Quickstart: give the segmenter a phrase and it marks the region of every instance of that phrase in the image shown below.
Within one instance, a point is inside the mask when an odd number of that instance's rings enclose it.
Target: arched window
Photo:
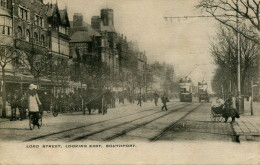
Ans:
[[[29,42],[30,40],[30,32],[27,28],[26,33],[26,41]]]
[[[44,35],[41,35],[41,40],[43,44],[45,42],[45,38]]]
[[[34,33],[34,40],[37,41],[38,41],[38,35],[35,31]]]
[[[17,34],[17,38],[21,39],[22,37],[22,29],[19,25],[18,27]]]

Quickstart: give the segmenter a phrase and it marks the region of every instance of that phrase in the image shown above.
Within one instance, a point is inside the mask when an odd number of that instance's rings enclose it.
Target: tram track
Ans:
[[[202,104],[199,104],[198,106],[192,109],[187,113],[179,119],[176,121],[172,123],[161,132],[161,133],[154,137],[149,140],[153,142],[158,140],[170,130],[178,123],[182,120],[184,119],[193,112],[199,108]]]
[[[146,112],[153,111],[156,109],[154,108],[149,108],[149,109],[138,112],[133,113],[125,115],[112,118],[108,119],[93,123],[87,124],[88,125],[83,125],[78,127],[65,130],[64,130],[57,132],[52,133],[45,135],[43,135],[35,137],[25,140],[25,142],[37,140],[46,138],[47,137],[60,134],[76,130],[91,126],[103,123],[114,120],[123,118],[131,116],[138,114],[141,114]],[[185,104],[179,104],[176,106],[180,106],[184,105],[185,107]],[[160,110],[159,112],[161,112]]]
[[[164,111],[160,111],[158,112],[157,112],[144,116],[122,123],[109,127],[93,132],[73,139],[72,141],[76,141],[86,139],[91,136],[116,128],[121,126],[124,125],[131,123],[135,121],[149,117],[153,115],[155,115],[163,112]],[[183,108],[185,108],[193,104],[186,104],[186,105],[176,108],[173,110],[172,110],[165,114],[159,116],[153,119],[138,125],[133,128],[129,128],[132,130],[128,130],[128,129],[121,132],[120,133],[104,139],[106,141],[110,141],[108,140],[113,139],[117,137],[117,136],[121,136],[128,132],[129,132],[142,126],[152,122],[168,115],[178,111]],[[170,106],[169,108],[171,108]]]

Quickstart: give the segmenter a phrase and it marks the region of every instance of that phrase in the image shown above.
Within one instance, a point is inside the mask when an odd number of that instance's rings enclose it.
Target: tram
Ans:
[[[199,101],[200,103],[203,99],[205,102],[209,102],[209,95],[207,91],[208,87],[207,83],[203,81],[202,82],[198,82],[198,91]]]
[[[185,79],[180,79],[179,83],[180,91],[180,102],[192,102],[192,90],[193,84],[190,78],[188,81],[185,77]]]

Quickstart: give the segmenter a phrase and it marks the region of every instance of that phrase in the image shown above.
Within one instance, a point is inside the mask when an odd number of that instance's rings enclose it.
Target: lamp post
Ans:
[[[239,99],[238,100],[238,108],[237,106],[239,113],[244,113],[244,110],[241,105],[241,87],[240,66],[241,65],[240,62],[240,35],[238,31],[237,33],[237,62],[238,60],[237,67],[237,95]],[[237,32],[239,28],[238,12],[236,12],[236,16]],[[238,1],[239,0],[236,0],[237,11],[239,10]]]

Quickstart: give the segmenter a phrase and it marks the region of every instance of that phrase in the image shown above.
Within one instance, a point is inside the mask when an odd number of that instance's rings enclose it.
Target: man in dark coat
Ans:
[[[17,96],[17,106],[19,110],[20,116],[20,120],[21,122],[24,118],[25,120],[26,114],[26,108],[23,104],[25,103],[23,103],[24,101],[24,97],[22,91],[18,91]]]
[[[18,108],[19,100],[18,96],[18,92],[17,90],[15,91],[14,92],[10,94],[9,98],[9,102],[11,107],[11,117],[10,121],[16,120],[16,109]]]
[[[141,106],[142,98],[142,97],[140,93],[139,93],[137,97],[137,101],[139,102],[136,104]]]
[[[225,106],[222,117],[225,118],[225,122],[227,122],[228,118],[230,117],[232,118],[232,122],[235,122],[235,118],[239,118],[240,117],[238,111],[237,113],[236,102],[236,98],[231,94],[229,94],[229,96],[227,100],[225,102]]]
[[[153,95],[155,103],[155,105],[156,107],[158,102],[159,96],[157,92],[156,91]]]
[[[167,107],[166,103],[170,101],[169,100],[167,96],[166,97],[166,93],[164,93],[164,94],[161,98],[161,100],[163,104],[162,108],[160,109],[163,110],[165,109],[167,111],[168,110]]]

